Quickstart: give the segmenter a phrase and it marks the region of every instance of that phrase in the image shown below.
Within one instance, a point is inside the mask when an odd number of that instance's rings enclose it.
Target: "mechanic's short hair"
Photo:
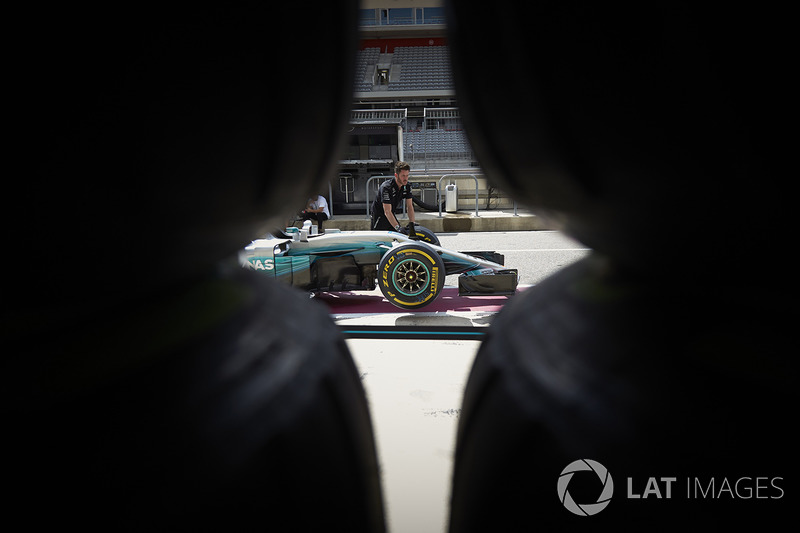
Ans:
[[[411,171],[410,166],[407,162],[403,161],[397,161],[395,165],[395,174],[399,174],[402,170],[406,170]]]

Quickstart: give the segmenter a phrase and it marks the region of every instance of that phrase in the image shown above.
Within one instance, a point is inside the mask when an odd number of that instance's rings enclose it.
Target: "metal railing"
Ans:
[[[454,174],[446,174],[441,177],[438,182],[437,187],[437,191],[441,197],[441,184],[442,180],[446,178],[451,180],[455,180],[467,178],[472,178],[475,183],[475,216],[479,218],[478,201],[479,203],[478,196],[479,198],[478,189],[478,178],[474,175],[468,175],[462,174],[458,175]],[[442,212],[441,201],[439,204],[439,218],[443,217],[442,216]]]
[[[471,174],[445,174],[439,178],[437,185],[437,192],[438,198],[442,198],[442,191],[441,184],[442,180],[447,179],[453,181],[470,178],[475,182],[475,216],[480,218],[479,209],[479,183],[477,177]],[[384,180],[395,177],[390,175],[376,175],[367,179],[365,186],[366,210],[366,215],[367,219],[371,218],[370,208],[372,203],[370,199],[369,187],[372,181],[377,179]],[[442,201],[437,201],[439,210],[438,217],[442,218]],[[518,216],[517,211],[517,203],[515,199],[513,203],[514,216]],[[403,213],[405,216],[405,203],[403,203]]]

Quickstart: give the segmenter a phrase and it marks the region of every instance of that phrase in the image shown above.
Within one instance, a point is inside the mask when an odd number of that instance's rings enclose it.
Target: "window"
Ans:
[[[389,24],[398,25],[406,25],[413,24],[412,13],[412,8],[393,8],[388,10],[389,12]]]
[[[359,24],[363,26],[370,26],[378,24],[377,10],[373,9],[359,9]]]
[[[429,24],[445,24],[444,9],[439,7],[435,8],[431,7],[426,7],[428,8],[424,8],[424,23]]]

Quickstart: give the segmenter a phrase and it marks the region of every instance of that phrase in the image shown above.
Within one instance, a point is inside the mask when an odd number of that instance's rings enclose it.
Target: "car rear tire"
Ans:
[[[404,309],[418,309],[429,304],[437,298],[443,288],[445,280],[445,270],[443,261],[437,253],[425,244],[409,243],[398,246],[387,252],[381,260],[378,267],[378,283],[382,293],[391,304]]]

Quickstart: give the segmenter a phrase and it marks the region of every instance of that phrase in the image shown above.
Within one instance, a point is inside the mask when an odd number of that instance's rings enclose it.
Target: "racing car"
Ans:
[[[273,232],[253,241],[240,252],[239,261],[243,267],[264,273],[311,293],[345,291],[373,291],[377,285],[387,300],[397,307],[405,309],[419,309],[433,302],[441,293],[447,275],[458,274],[458,291],[460,295],[509,295],[516,292],[518,281],[518,270],[504,268],[504,255],[489,251],[459,252],[444,249],[435,234],[425,227],[410,225],[407,233],[391,231],[343,231],[328,228],[324,234],[312,235],[309,231],[294,228]]]

